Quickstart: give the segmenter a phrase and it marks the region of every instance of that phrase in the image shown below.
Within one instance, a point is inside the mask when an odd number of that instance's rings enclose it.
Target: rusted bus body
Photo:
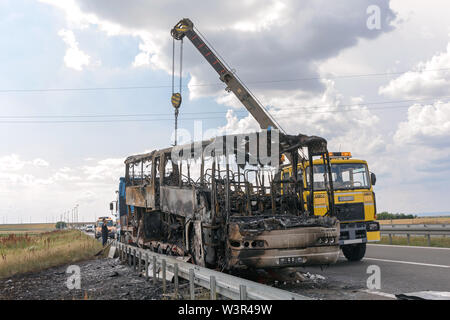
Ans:
[[[299,149],[307,148],[310,157],[323,155],[327,152],[325,139],[317,137],[279,135],[279,141],[268,145],[268,150],[262,153],[260,142],[271,137],[270,131],[264,135],[256,133],[258,147],[253,149],[243,135],[229,135],[194,144],[154,151],[150,153],[128,157],[126,161],[126,203],[128,207],[128,215],[122,217],[121,239],[151,248],[157,252],[188,256],[198,265],[224,269],[261,268],[274,268],[318,264],[331,264],[337,260],[339,253],[338,239],[339,223],[332,213],[327,216],[314,216],[314,209],[297,196],[304,185],[294,177],[289,181],[284,181],[282,190],[279,170],[273,166],[273,162],[265,163],[261,160],[263,153],[279,160],[284,153],[296,163],[310,159],[300,157]],[[219,157],[244,159],[245,164],[232,165],[230,160],[220,164]],[[239,153],[238,142],[246,141],[243,155]],[[210,147],[220,141],[220,156],[216,149]],[[173,155],[185,155],[181,159]]]

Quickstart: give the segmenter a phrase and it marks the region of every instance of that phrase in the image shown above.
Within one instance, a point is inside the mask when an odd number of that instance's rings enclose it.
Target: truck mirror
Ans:
[[[370,174],[371,180],[371,184],[374,185],[376,184],[376,175],[375,174],[371,172],[371,176]]]
[[[111,202],[110,205],[110,210],[113,211],[114,207],[113,202]]]

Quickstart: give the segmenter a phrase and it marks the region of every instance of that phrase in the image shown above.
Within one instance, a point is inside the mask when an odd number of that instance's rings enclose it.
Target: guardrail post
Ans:
[[[156,286],[156,267],[157,269],[156,260],[156,256],[153,256],[153,282]]]
[[[392,245],[392,235],[393,234],[389,233],[389,244]]]
[[[247,296],[246,287],[245,285],[239,285],[240,299],[241,300],[247,300]]]
[[[215,276],[210,276],[210,299],[212,300],[216,300],[216,281]]]
[[[163,289],[163,293],[166,293],[166,260],[164,259],[162,259],[162,277]]]
[[[194,273],[194,269],[189,269],[189,278],[190,292],[190,296],[191,300],[195,300],[195,292]]]
[[[431,237],[429,233],[427,235],[427,240],[428,246],[431,246]]]
[[[179,285],[178,276],[178,265],[176,262],[174,265],[174,281],[175,291],[174,295],[175,293],[175,298],[177,298],[178,294]]]
[[[410,234],[407,234],[407,244],[409,247],[410,243]]]
[[[149,258],[148,254],[146,254],[145,259],[145,277],[148,281],[149,276],[148,273],[149,262]]]

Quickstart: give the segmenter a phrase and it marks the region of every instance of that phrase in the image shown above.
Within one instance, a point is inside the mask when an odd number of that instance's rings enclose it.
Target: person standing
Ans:
[[[103,219],[102,228],[101,226],[102,242],[102,243],[104,247],[106,243],[108,238],[108,231],[106,219]]]

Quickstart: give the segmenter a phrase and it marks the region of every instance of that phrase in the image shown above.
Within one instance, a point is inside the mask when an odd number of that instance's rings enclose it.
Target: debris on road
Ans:
[[[0,300],[9,300],[13,299],[26,300],[53,300],[82,299],[105,300],[123,299],[126,300],[159,300],[164,298],[162,287],[160,283],[154,285],[152,281],[145,278],[139,275],[127,266],[121,264],[118,259],[98,259],[76,263],[80,267],[81,277],[81,289],[68,289],[67,284],[68,278],[74,274],[66,273],[68,265],[48,269],[35,273],[31,273],[14,276],[8,279],[0,279]],[[173,294],[173,285],[167,282],[167,287],[166,296]]]

